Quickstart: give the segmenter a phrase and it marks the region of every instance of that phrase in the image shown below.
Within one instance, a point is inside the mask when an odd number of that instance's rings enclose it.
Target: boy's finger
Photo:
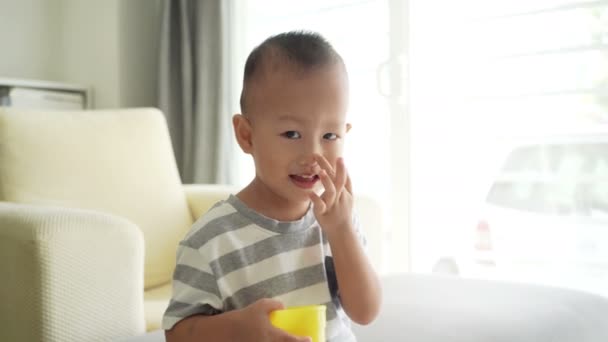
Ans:
[[[335,186],[337,194],[341,193],[345,185],[345,183],[347,179],[347,175],[346,168],[344,162],[342,158],[338,158],[337,163],[336,171]]]
[[[326,170],[326,171],[331,178],[333,180],[335,176],[335,171],[331,164],[329,162],[324,156],[317,154],[316,153],[315,158],[315,159],[321,168],[322,169]]]
[[[272,311],[284,309],[284,305],[279,301],[274,299],[268,298],[262,298],[254,303],[254,305],[258,305],[264,312],[269,313]]]
[[[353,193],[351,180],[349,175],[346,172],[346,180],[345,187],[348,192],[352,195]]]
[[[293,335],[290,334],[284,331],[277,328],[277,332],[276,330],[275,333],[278,339],[274,339],[283,342],[310,342],[312,341],[310,337],[300,337]]]
[[[325,204],[321,198],[317,195],[315,193],[311,193],[310,196],[310,198],[313,203],[314,207],[314,211],[318,213],[324,213],[326,208]]]
[[[325,189],[321,197],[323,201],[328,208],[332,207],[335,200],[336,194],[336,189],[333,182],[325,170],[322,170],[320,174],[320,178]]]

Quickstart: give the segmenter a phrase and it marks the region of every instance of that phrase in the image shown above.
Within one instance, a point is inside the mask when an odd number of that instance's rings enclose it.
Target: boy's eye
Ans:
[[[326,133],[325,135],[324,133],[323,139],[330,140],[334,140],[338,139],[338,135],[334,133]]]
[[[295,131],[287,131],[281,134],[281,135],[289,139],[297,139],[301,138],[301,136],[299,132]]]

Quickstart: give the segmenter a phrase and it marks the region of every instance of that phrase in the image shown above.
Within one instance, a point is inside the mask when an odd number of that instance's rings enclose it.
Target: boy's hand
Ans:
[[[329,161],[319,154],[316,159],[321,169],[319,176],[325,189],[323,193],[320,197],[314,193],[311,193],[310,197],[314,205],[314,213],[321,227],[330,239],[338,233],[346,231],[344,229],[352,228],[352,213],[354,200],[353,199],[351,182],[342,158],[338,158],[335,172]]]
[[[275,310],[283,309],[281,302],[271,299],[264,298],[255,302],[243,309],[239,310],[238,321],[238,342],[311,342],[310,337],[299,337],[291,335],[284,331],[275,327],[270,323],[269,314]]]

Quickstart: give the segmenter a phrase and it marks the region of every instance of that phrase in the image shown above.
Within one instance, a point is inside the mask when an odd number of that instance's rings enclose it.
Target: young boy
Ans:
[[[163,320],[167,341],[236,341],[240,342],[305,341],[309,339],[290,335],[272,326],[268,318],[270,311],[293,306],[323,304],[327,307],[327,342],[356,341],[350,329],[350,320],[362,324],[370,323],[378,313],[381,299],[379,281],[364,252],[353,216],[353,197],[350,179],[342,159],[344,138],[350,127],[346,122],[348,95],[348,77],[343,61],[328,42],[318,34],[305,32],[289,32],[269,38],[251,52],[246,63],[241,101],[242,114],[232,117],[235,135],[242,150],[253,157],[256,173],[252,182],[236,195],[218,203],[197,221],[179,246],[173,284],[173,296]]]

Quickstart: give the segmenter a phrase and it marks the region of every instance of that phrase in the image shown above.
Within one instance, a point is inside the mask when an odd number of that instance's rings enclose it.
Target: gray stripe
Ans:
[[[215,237],[230,231],[239,229],[251,224],[251,221],[239,213],[235,212],[214,219],[208,222],[204,227],[200,229],[186,240],[182,242],[182,244],[195,249],[199,249]]]
[[[174,273],[173,278],[192,287],[215,295],[219,298],[221,297],[217,284],[216,280],[213,274],[207,273],[187,265],[177,264]]]
[[[309,229],[300,233],[288,234],[273,236],[255,243],[246,247],[226,254],[211,262],[210,265],[214,273],[218,279],[234,271],[259,262],[275,256],[275,255],[294,250],[309,247],[320,243],[321,237],[320,229]]]
[[[196,314],[209,315],[216,315],[222,312],[208,304],[199,304],[201,303],[191,304],[185,303],[173,300],[171,300],[167,309],[166,308],[165,316],[174,317],[182,319]]]
[[[323,264],[320,264],[301,269],[294,272],[282,274],[247,287],[242,288],[229,297],[224,300],[224,308],[228,311],[245,307],[257,300],[263,298],[272,298],[302,288],[314,285],[320,283],[325,283],[325,273]]]

